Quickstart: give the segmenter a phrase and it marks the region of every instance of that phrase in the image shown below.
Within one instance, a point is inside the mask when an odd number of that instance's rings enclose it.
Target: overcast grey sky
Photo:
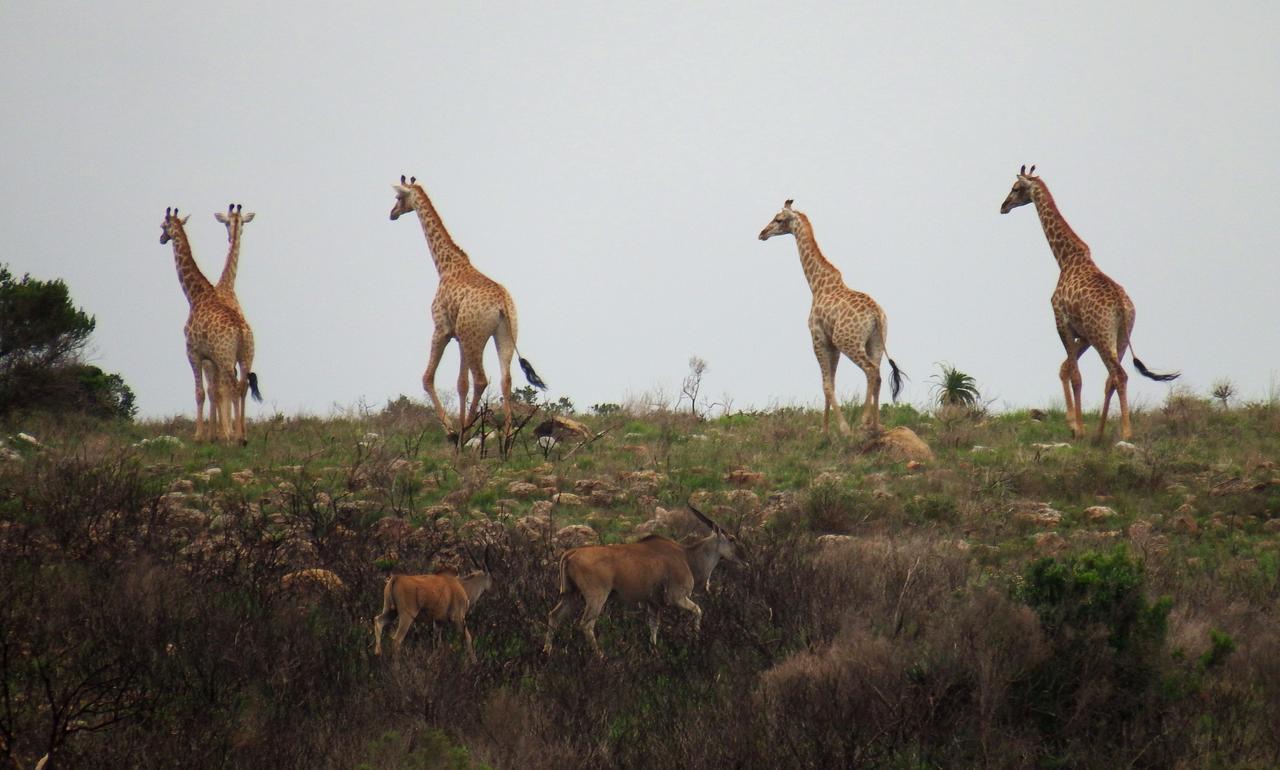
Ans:
[[[387,221],[399,174],[416,174],[475,265],[511,290],[520,311],[520,348],[554,389],[582,407],[679,384],[694,353],[709,362],[703,392],[747,405],[821,404],[820,380],[805,326],[810,300],[792,238],[755,239],[786,197],[811,217],[820,246],[852,287],[873,295],[890,317],[889,352],[912,378],[905,397],[923,404],[939,360],[971,373],[999,407],[1061,403],[1057,371],[1063,355],[1047,304],[1058,274],[1033,210],[997,213],[1021,163],[1036,163],[1072,227],[1091,245],[1096,263],[1125,287],[1138,308],[1133,343],[1151,369],[1184,371],[1183,383],[1202,392],[1218,377],[1232,377],[1246,397],[1263,398],[1278,379],[1277,275],[1280,108],[1280,3],[648,3],[17,2],[0,4],[1,259],[16,272],[66,279],[77,303],[97,317],[94,362],[127,378],[145,416],[191,414],[194,404],[181,331],[187,312],[169,248],[158,243],[165,206],[183,209],[197,260],[216,282],[226,251],[226,231],[211,215],[234,200],[258,215],[245,231],[237,291],[257,337],[256,368],[267,403],[249,414],[312,412],[421,392],[436,275],[416,220]],[[1084,361],[1086,407],[1099,405],[1104,371],[1092,350]],[[1157,406],[1168,387],[1133,376],[1131,399]],[[862,392],[862,373],[845,359],[836,379],[842,396]],[[453,392],[458,358],[452,345],[436,379],[442,393]]]

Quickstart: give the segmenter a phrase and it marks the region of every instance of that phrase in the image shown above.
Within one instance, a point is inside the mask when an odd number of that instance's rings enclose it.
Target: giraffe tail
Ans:
[[[253,372],[249,372],[247,376],[252,396],[255,401],[261,403],[263,399],[259,390],[257,374]]]
[[[886,355],[886,357],[890,365],[892,373],[890,378],[891,392],[892,399],[896,404],[900,394],[903,382],[904,374],[893,360]]]
[[[521,368],[526,378],[531,385],[539,389],[545,390],[549,387],[546,384],[537,373],[530,362],[526,359],[518,356],[518,360]]]
[[[1180,372],[1166,373],[1158,373],[1150,371],[1136,355],[1133,355],[1133,362],[1139,373],[1148,378],[1157,381],[1170,381],[1180,377]]]

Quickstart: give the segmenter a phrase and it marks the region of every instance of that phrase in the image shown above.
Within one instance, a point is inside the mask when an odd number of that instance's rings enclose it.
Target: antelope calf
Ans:
[[[374,619],[375,643],[375,655],[381,655],[381,639],[383,630],[393,617],[398,617],[398,624],[392,636],[394,651],[398,656],[403,641],[414,621],[420,613],[425,613],[436,629],[437,642],[439,638],[439,623],[450,622],[457,628],[464,640],[468,659],[472,662],[476,660],[469,631],[466,626],[465,618],[469,610],[485,591],[492,587],[492,577],[487,570],[478,570],[461,577],[450,569],[439,573],[420,575],[391,575],[385,582],[383,612]]]
[[[604,657],[594,634],[594,625],[610,595],[616,593],[621,601],[647,604],[651,644],[657,644],[658,610],[664,604],[681,608],[693,614],[695,631],[700,630],[701,608],[690,599],[695,582],[709,584],[711,572],[722,558],[746,567],[747,562],[739,557],[737,539],[691,505],[690,509],[711,530],[711,534],[689,545],[683,545],[665,537],[651,535],[636,543],[586,546],[568,550],[560,558],[559,601],[550,613],[544,653],[551,654],[554,631],[578,597],[585,603],[579,625],[597,657]]]

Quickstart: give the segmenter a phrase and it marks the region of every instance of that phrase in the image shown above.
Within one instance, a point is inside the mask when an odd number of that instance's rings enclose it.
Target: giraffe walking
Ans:
[[[901,389],[902,373],[894,361],[887,356],[887,318],[880,306],[869,295],[850,289],[844,284],[840,271],[824,257],[814,238],[811,223],[806,215],[792,208],[793,200],[787,200],[783,208],[759,234],[760,241],[789,233],[795,236],[801,263],[813,297],[808,323],[814,350],[822,375],[824,398],[824,432],[829,430],[830,413],[834,410],[840,431],[847,436],[851,431],[836,399],[834,382],[837,365],[842,353],[860,367],[866,376],[867,388],[862,423],[872,433],[879,433],[880,358],[886,356],[891,368],[891,395],[896,402]]]
[[[527,360],[519,356],[517,345],[518,322],[515,304],[508,291],[475,268],[466,253],[454,242],[422,186],[413,178],[407,181],[401,175],[400,184],[392,184],[397,197],[389,218],[395,220],[411,211],[417,213],[439,276],[439,284],[432,306],[433,331],[428,362],[422,383],[446,432],[454,433],[436,391],[434,379],[444,349],[452,338],[459,342],[461,362],[457,385],[459,397],[459,426],[456,432],[457,444],[461,446],[465,432],[478,416],[481,397],[488,383],[483,364],[483,353],[491,337],[495,340],[501,374],[504,422],[504,440],[510,436],[512,423],[510,363],[514,352],[529,383],[542,390],[547,387]],[[472,396],[468,402],[469,383]]]
[[[1090,346],[1095,347],[1108,371],[1097,439],[1103,439],[1112,394],[1118,394],[1121,417],[1121,437],[1126,440],[1132,437],[1127,396],[1128,376],[1121,363],[1126,353],[1132,347],[1130,340],[1135,318],[1135,307],[1123,288],[1099,269],[1092,259],[1089,247],[1065,221],[1044,181],[1035,175],[1035,165],[1029,171],[1023,166],[1000,210],[1003,215],[1015,208],[1034,202],[1047,240],[1060,269],[1060,275],[1051,300],[1057,330],[1067,355],[1059,370],[1068,420],[1076,439],[1084,435],[1081,406],[1082,381],[1077,362]],[[1157,381],[1174,380],[1180,373],[1162,374],[1150,372],[1134,353],[1133,364],[1142,375]]]
[[[232,397],[236,387],[235,369],[248,326],[239,313],[225,303],[195,263],[184,225],[189,217],[180,219],[177,209],[166,209],[160,240],[162,246],[172,241],[178,277],[190,307],[188,319],[184,327],[187,355],[195,381],[196,412],[195,441],[207,439],[230,441],[232,437],[232,416],[236,409],[236,401]],[[217,407],[211,406],[208,436],[203,416],[206,393],[203,380],[206,370],[210,376],[210,394]],[[247,372],[247,377],[256,389],[256,375]]]
[[[228,233],[229,248],[223,270],[215,289],[222,301],[245,319],[244,336],[238,352],[237,361],[241,375],[238,380],[236,393],[232,396],[237,399],[239,408],[236,429],[242,441],[246,436],[245,416],[248,395],[251,391],[255,401],[261,402],[262,398],[252,368],[255,349],[253,333],[237,297],[235,289],[243,225],[253,221],[255,215],[252,211],[244,215],[241,204],[229,204],[226,214],[215,212],[215,219],[225,225]],[[206,372],[207,380],[210,373]]]

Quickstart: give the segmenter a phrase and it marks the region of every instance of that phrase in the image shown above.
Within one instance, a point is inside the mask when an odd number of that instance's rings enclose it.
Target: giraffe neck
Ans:
[[[813,235],[812,227],[806,215],[796,212],[801,224],[793,229],[803,270],[812,292],[816,294],[820,290],[833,285],[843,285],[841,272],[824,257]]]
[[[234,288],[237,274],[240,248],[240,241],[243,225],[239,222],[235,222],[229,235],[229,248],[225,265],[216,288],[234,292]]]
[[[470,264],[467,255],[452,239],[431,201],[424,191],[418,188],[414,196],[414,206],[422,227],[438,272],[441,275],[458,267]]]
[[[1047,240],[1054,256],[1061,270],[1075,264],[1092,262],[1088,245],[1077,235],[1063,217],[1045,183],[1037,178],[1032,185],[1032,196]]]
[[[184,230],[179,227],[177,233],[171,238],[179,280],[188,301],[191,305],[204,294],[212,290],[212,286],[200,270],[193,257],[190,245]]]

